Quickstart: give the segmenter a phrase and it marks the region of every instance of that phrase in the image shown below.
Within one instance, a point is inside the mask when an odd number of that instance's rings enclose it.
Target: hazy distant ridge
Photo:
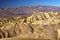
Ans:
[[[52,6],[43,6],[39,5],[37,6],[21,6],[17,8],[0,8],[0,18],[3,17],[9,17],[7,18],[12,17],[16,17],[21,15],[26,16],[27,16],[31,15],[34,9],[38,9],[37,10],[45,12],[48,11],[60,12],[60,7]]]

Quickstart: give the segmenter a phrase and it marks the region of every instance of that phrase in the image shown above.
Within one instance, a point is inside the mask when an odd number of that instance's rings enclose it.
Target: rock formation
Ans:
[[[57,29],[60,29],[60,13],[56,12],[39,12],[39,11],[35,9],[33,12],[34,13],[30,16],[29,17],[21,16],[15,18],[13,17],[5,19],[2,19],[1,17],[0,22],[0,38],[4,38],[15,37],[30,38],[35,38],[46,39],[57,40],[58,38],[58,34],[59,30]],[[58,30],[58,31],[57,32],[57,30]]]

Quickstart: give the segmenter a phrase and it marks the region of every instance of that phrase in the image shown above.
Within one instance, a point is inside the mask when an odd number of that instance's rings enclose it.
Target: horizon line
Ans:
[[[25,7],[34,6],[49,6],[60,7],[60,6],[52,5],[23,5],[19,6],[13,6],[7,7],[9,6],[1,7],[0,8],[15,8],[22,7],[27,6]]]

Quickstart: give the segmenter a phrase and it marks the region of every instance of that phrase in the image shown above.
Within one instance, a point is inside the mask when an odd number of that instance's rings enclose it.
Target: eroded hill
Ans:
[[[0,18],[0,38],[6,38],[15,37],[28,38],[32,38],[45,39],[58,40],[56,39],[60,38],[58,35],[60,35],[58,33],[58,29],[60,29],[60,12],[39,12],[38,10],[34,10],[32,15],[28,17],[22,16],[17,17],[15,18],[13,17],[5,19]]]

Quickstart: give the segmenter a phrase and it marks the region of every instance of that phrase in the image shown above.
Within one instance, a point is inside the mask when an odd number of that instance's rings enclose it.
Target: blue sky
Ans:
[[[0,7],[15,7],[24,6],[28,6],[41,5],[49,5],[56,6],[60,6],[60,0],[0,0]]]

